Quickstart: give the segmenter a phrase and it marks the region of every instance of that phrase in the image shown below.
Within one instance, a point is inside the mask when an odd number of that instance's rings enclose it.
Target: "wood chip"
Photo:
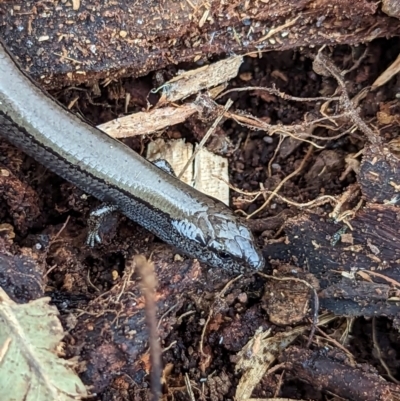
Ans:
[[[202,148],[195,157],[194,164],[194,187],[198,190],[215,198],[218,199],[227,205],[229,205],[229,186],[225,183],[229,182],[228,167],[228,162],[226,158],[217,155],[209,151],[205,148]]]
[[[124,138],[139,135],[143,135],[158,131],[185,121],[188,117],[198,111],[198,107],[193,104],[186,104],[178,108],[172,107],[168,107],[157,109],[147,112],[141,112],[119,118],[100,125],[96,127],[105,132],[109,135],[115,138]]]
[[[192,144],[188,143],[181,139],[166,142],[162,139],[158,139],[148,144],[146,159],[153,161],[160,159],[165,159],[171,166],[175,173],[179,173],[185,165],[187,160],[193,155],[193,148]],[[194,173],[193,168],[188,168],[180,179],[189,185],[193,186],[193,175]]]
[[[372,85],[371,90],[374,90],[388,82],[388,81],[398,73],[400,72],[400,55],[398,55],[398,56],[394,62],[378,77]]]
[[[77,11],[78,9],[79,11],[80,5],[80,0],[72,0],[72,6],[73,10]]]
[[[229,203],[229,186],[225,183],[229,180],[228,171],[228,161],[223,157],[216,155],[204,148],[202,148],[195,157],[194,163],[187,168],[181,178],[182,181],[194,187],[201,192],[220,200],[228,205]],[[166,142],[160,138],[155,141],[150,143],[147,150],[147,158],[151,161],[162,159],[166,160],[172,167],[175,173],[179,174],[182,169],[193,154],[193,146],[181,139]]]
[[[185,72],[173,78],[162,86],[163,93],[158,103],[159,106],[162,105],[180,100],[206,89],[212,88],[228,81],[237,76],[239,68],[243,60],[243,56],[236,56],[196,69]]]

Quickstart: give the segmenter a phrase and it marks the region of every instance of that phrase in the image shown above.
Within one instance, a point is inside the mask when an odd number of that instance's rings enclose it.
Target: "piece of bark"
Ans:
[[[356,6],[347,0],[327,1],[292,0],[285,2],[230,2],[214,1],[206,3],[197,1],[165,1],[129,2],[104,0],[80,2],[74,6],[74,2],[39,2],[32,0],[13,0],[0,3],[0,34],[27,71],[46,88],[57,88],[105,79],[109,80],[123,76],[141,76],[164,67],[184,62],[203,62],[213,55],[291,49],[303,46],[319,46],[325,44],[354,44],[370,41],[378,37],[389,37],[399,35],[400,27],[396,18],[390,17],[379,9],[380,3],[367,0],[359,0]]]
[[[327,353],[322,350],[313,351],[293,346],[284,351],[280,358],[280,362],[284,362],[287,368],[294,377],[306,382],[320,390],[331,393],[346,400],[357,401],[385,401],[393,400],[394,394],[400,392],[400,386],[385,381],[376,373],[372,371],[372,366],[369,371],[356,367],[350,366],[350,362],[346,361],[346,356],[340,351],[334,349]]]
[[[377,203],[389,203],[395,205],[400,204],[400,159],[396,150],[399,150],[395,143],[390,143],[385,146],[370,145],[366,149],[364,153],[358,178],[358,182],[360,183],[362,192],[367,201]]]
[[[254,335],[257,329],[261,328],[266,331],[271,325],[265,317],[265,315],[262,310],[258,305],[254,305],[242,313],[238,313],[231,319],[224,321],[224,314],[222,314],[223,328],[218,332],[218,336],[213,336],[219,340],[223,339],[222,346],[227,350],[234,353],[238,353]]]
[[[194,104],[190,103],[179,108],[171,107],[167,107],[159,109],[155,109],[148,112],[139,112],[118,118],[97,126],[98,128],[115,138],[124,138],[136,135],[146,135],[158,131],[160,131],[170,126],[184,122],[186,119],[199,110]]]
[[[395,316],[400,310],[400,305],[389,299],[398,296],[390,289],[391,279],[400,282],[400,249],[399,245],[400,225],[396,223],[400,218],[400,209],[391,205],[381,205],[373,204],[358,212],[355,218],[350,221],[354,231],[348,230],[343,234],[344,223],[336,224],[331,220],[315,214],[305,214],[287,221],[285,227],[287,238],[285,242],[272,242],[264,248],[264,255],[267,259],[285,261],[304,268],[318,278],[321,289],[327,289],[327,292],[320,294],[322,306],[336,313],[354,316],[364,315],[368,316],[375,315]],[[376,285],[371,284],[370,291],[379,291],[368,295],[366,285],[353,280],[354,284],[342,281],[343,276],[353,275],[355,271],[366,271],[372,273],[367,278]],[[356,276],[352,280],[362,279]],[[383,284],[382,289],[378,284]]]
[[[373,204],[366,207],[357,213],[356,217],[350,221],[353,230],[348,229],[344,222],[337,224],[327,217],[306,213],[287,221],[285,227],[287,238],[285,243],[271,243],[264,248],[264,255],[267,259],[276,259],[290,261],[295,265],[305,267],[319,279],[331,279],[335,276],[340,277],[340,272],[350,272],[354,268],[361,270],[384,270],[384,274],[396,280],[400,279],[399,263],[400,259],[400,248],[399,244],[400,232],[400,209],[394,206]],[[326,283],[320,285],[326,287]]]
[[[255,220],[250,219],[245,221],[247,225],[254,233],[259,234],[265,231],[270,230],[278,230],[284,223],[288,219],[292,217],[296,214],[293,210],[289,209],[285,209],[279,214],[275,216],[271,216],[266,218],[254,219]]]
[[[317,295],[319,295],[320,308],[328,310],[339,316],[347,316],[351,317],[362,316],[368,317],[387,316],[396,316],[400,313],[399,296],[400,290],[392,287],[388,284],[381,284],[370,282],[366,282],[344,278],[338,283],[330,286]]]

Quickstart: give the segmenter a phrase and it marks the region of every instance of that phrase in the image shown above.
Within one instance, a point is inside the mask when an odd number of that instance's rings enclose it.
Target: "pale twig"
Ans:
[[[191,315],[196,313],[196,311],[195,310],[192,310],[188,311],[177,317],[176,320],[178,324],[182,323],[183,318],[184,318]]]
[[[278,382],[274,392],[274,398],[277,397],[281,390],[282,385],[283,381],[283,376],[284,378],[285,371],[283,370],[279,376]],[[271,374],[269,370],[267,373],[270,374]],[[286,365],[284,364],[279,364],[282,365]],[[272,370],[271,368],[270,370]]]
[[[195,397],[192,388],[191,383],[189,377],[187,373],[186,372],[184,378],[187,391],[187,392],[189,396],[190,401],[195,401]]]
[[[343,108],[349,112],[349,116],[352,122],[357,125],[358,129],[364,133],[372,144],[381,144],[382,140],[365,122],[360,116],[358,112],[348,94],[343,77],[341,73],[334,63],[325,55],[320,50],[317,55],[314,61],[314,65],[316,64],[318,68],[328,73],[335,78],[341,89],[341,93],[340,102]]]
[[[365,270],[363,270],[362,273],[365,274],[372,276],[375,276],[385,280],[386,281],[396,287],[400,288],[400,283],[397,281],[389,277],[377,272]],[[357,272],[357,273],[361,275],[360,272]]]
[[[61,60],[66,60],[71,61],[77,64],[82,64],[83,62],[78,60],[62,54],[53,52],[53,54],[61,58]]]
[[[352,231],[352,227],[349,224],[345,219],[350,215],[354,215],[357,210],[361,207],[361,204],[357,205],[357,207],[352,210],[348,210],[341,213],[341,209],[344,204],[351,201],[357,197],[360,191],[358,184],[351,184],[346,190],[343,194],[341,194],[337,201],[337,203],[334,209],[328,216],[334,219],[336,223],[341,221],[345,221],[349,226]]]
[[[352,125],[350,128],[339,134],[331,137],[323,137],[312,134],[309,134],[309,137],[323,141],[329,141],[338,139],[349,133],[354,129],[355,125]],[[333,127],[327,126],[321,124],[320,126],[319,124],[315,126],[317,127],[321,127],[336,131],[343,127],[340,127],[333,129]]]
[[[273,156],[271,157],[269,162],[268,165],[268,177],[271,177],[272,175],[272,165],[278,153],[285,138],[285,136],[284,135],[280,135],[278,144],[275,149],[274,152]]]
[[[300,208],[311,207],[319,206],[328,202],[332,203],[336,203],[337,201],[336,197],[329,195],[323,195],[315,199],[305,203],[300,203],[290,200],[279,194],[269,190],[264,189],[258,190],[260,191],[248,192],[244,191],[234,186],[227,181],[220,177],[214,176],[216,178],[222,181],[227,184],[229,188],[240,194],[247,196],[253,196],[254,198],[247,201],[245,198],[244,201],[249,203],[253,202],[261,195],[265,193],[268,194],[272,194],[282,200],[286,203],[292,206]]]
[[[358,68],[362,62],[368,55],[369,51],[369,47],[367,45],[363,53],[356,61],[353,65],[352,67],[351,67],[347,70],[342,71],[342,74],[343,76],[354,70]]]
[[[321,329],[318,326],[316,329],[319,333],[321,335],[325,338],[324,339],[333,344],[338,348],[345,352],[346,354],[354,360],[354,357],[352,353],[348,350],[340,343],[336,340],[327,334]]]
[[[250,91],[254,90],[261,91],[265,91],[286,100],[290,100],[300,102],[310,102],[324,100],[337,101],[341,98],[337,97],[305,97],[307,98],[298,97],[286,94],[287,93],[282,92],[274,86],[272,88],[264,87],[248,87],[234,88],[227,90],[222,93],[218,95],[217,99],[222,97],[229,93],[234,92]]]
[[[161,316],[157,325],[157,328],[158,330],[161,324],[163,319],[173,310],[179,305],[179,302],[178,302],[173,305]]]
[[[272,134],[276,132],[280,133],[281,135],[285,135],[290,137],[301,142],[305,142],[309,144],[318,149],[324,149],[325,147],[317,144],[307,139],[301,137],[292,133],[288,130],[285,129],[285,130],[276,129],[275,131],[272,131]],[[310,134],[305,134],[308,136],[310,136]]]
[[[60,235],[66,227],[69,221],[70,217],[71,216],[68,216],[65,222],[58,232],[56,234],[51,240],[49,244],[48,249],[50,248],[53,243],[57,240]]]
[[[295,24],[296,22],[300,17],[300,15],[297,16],[297,17],[275,28],[270,29],[268,33],[264,36],[257,40],[255,43],[259,43],[273,36],[283,30]]]
[[[90,286],[94,289],[97,291],[95,292],[100,292],[100,290],[91,282],[90,275],[90,270],[88,270],[87,273],[87,281]]]
[[[133,274],[135,270],[135,264],[133,260],[132,259],[126,262],[126,268],[124,272],[123,277],[121,288],[118,295],[116,296],[115,303],[119,303],[120,300],[122,296],[125,292],[127,286],[130,281]]]
[[[48,271],[44,274],[44,277],[47,277],[50,273],[52,271],[59,265],[55,264],[53,266],[48,269],[50,270],[46,270]]]
[[[312,144],[318,148],[323,148],[323,147],[305,139],[299,135],[304,134],[305,138],[309,137],[325,141],[335,140],[343,136],[349,132],[348,130],[342,133],[332,137],[322,137],[314,135],[311,133],[315,128],[320,127],[336,131],[342,127],[334,127],[323,124],[321,122],[332,120],[348,117],[349,113],[345,113],[335,116],[325,117],[315,120],[289,126],[285,126],[281,124],[274,125],[266,123],[254,116],[234,113],[226,111],[225,116],[232,119],[240,125],[248,128],[252,130],[265,130],[270,136],[276,133],[290,136],[297,140],[301,140]]]
[[[175,341],[171,342],[167,347],[163,348],[162,353],[164,353],[168,351],[170,349],[177,344],[177,343],[176,339]]]

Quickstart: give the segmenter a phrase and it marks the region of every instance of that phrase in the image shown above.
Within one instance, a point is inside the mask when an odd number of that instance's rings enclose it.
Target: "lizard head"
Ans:
[[[172,223],[186,241],[186,250],[184,246],[182,250],[194,256],[201,262],[213,267],[220,268],[237,273],[241,273],[247,270],[259,270],[264,267],[265,261],[260,251],[256,248],[253,237],[247,226],[242,223],[227,209],[210,214],[205,212],[197,213],[192,221],[182,220]]]

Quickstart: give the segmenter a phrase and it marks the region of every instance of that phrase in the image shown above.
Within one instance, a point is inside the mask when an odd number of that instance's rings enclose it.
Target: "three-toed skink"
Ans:
[[[183,253],[213,267],[222,268],[235,272],[243,272],[246,268],[261,269],[264,265],[264,259],[255,246],[253,238],[248,228],[237,219],[230,209],[221,202],[204,195],[151,163],[123,144],[73,114],[39,88],[19,66],[0,40],[0,135],[52,171],[96,198],[116,205],[122,213]]]

